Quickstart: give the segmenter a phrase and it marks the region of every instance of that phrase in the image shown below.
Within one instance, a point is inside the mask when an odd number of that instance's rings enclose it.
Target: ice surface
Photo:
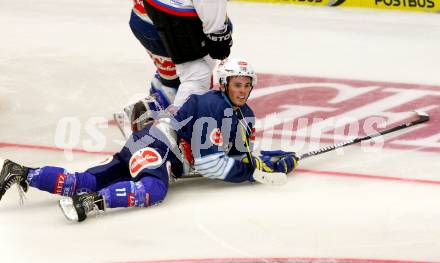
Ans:
[[[158,259],[294,257],[415,260],[440,261],[440,182],[438,152],[414,148],[406,149],[387,148],[376,152],[365,152],[354,146],[344,150],[344,155],[332,153],[304,160],[298,172],[282,187],[248,184],[234,185],[222,182],[199,179],[189,179],[172,186],[164,203],[151,209],[118,209],[79,224],[72,224],[66,220],[57,207],[57,197],[31,188],[25,206],[19,207],[17,191],[10,190],[0,204],[1,262],[89,262],[142,261]],[[82,169],[105,158],[107,154],[72,153],[34,148],[29,146],[55,146],[61,123],[68,117],[80,124],[79,140],[72,142],[75,148],[90,148],[98,151],[113,152],[119,149],[122,138],[115,126],[105,124],[111,114],[145,93],[154,69],[147,55],[130,31],[128,24],[131,1],[100,0],[94,1],[39,0],[23,1],[0,0],[0,155],[33,166],[52,164],[65,166],[71,169]],[[231,2],[228,11],[234,24],[234,44],[232,55],[248,58],[260,73],[433,85],[432,90],[438,93],[440,82],[440,18],[437,14],[392,12],[355,9],[314,8],[299,6],[247,4]],[[107,137],[105,145],[94,145],[86,127],[101,122],[99,131]],[[396,178],[430,181],[408,182]],[[372,180],[364,175],[383,176]],[[439,113],[439,109],[434,107],[430,113]]]

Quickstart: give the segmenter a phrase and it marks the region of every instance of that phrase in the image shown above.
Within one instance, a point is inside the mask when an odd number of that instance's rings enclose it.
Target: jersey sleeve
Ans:
[[[202,95],[191,95],[188,100],[184,103],[175,116],[175,121],[181,126],[177,128],[179,136],[191,145],[191,153],[193,157],[195,170],[201,175],[208,178],[234,182],[252,181],[253,168],[242,162],[240,158],[234,158],[228,154],[231,149],[237,148],[241,153],[245,154],[244,147],[235,147],[234,144],[241,141],[241,131],[237,129],[238,119],[236,115],[229,106],[227,106],[222,96],[214,92],[208,92],[208,94]]]
[[[227,16],[227,0],[193,0],[194,7],[203,25],[203,32],[206,34],[214,33],[222,31],[225,29],[225,23]]]
[[[199,157],[194,159],[196,169],[198,173],[207,178],[224,180],[225,181],[237,183],[247,181],[253,181],[252,177],[253,169],[239,160],[235,160],[235,159],[227,155],[223,152],[219,152],[217,153]]]
[[[242,157],[246,155],[247,150],[242,139],[242,133],[245,130],[225,127],[224,123],[229,123],[223,119],[217,118],[216,122],[208,123],[203,127],[197,127],[201,125],[195,124],[193,132],[195,138],[201,138],[200,142],[194,141],[191,143],[193,150],[194,162],[195,168],[202,176],[214,179],[218,179],[231,182],[253,181],[253,168],[241,161]],[[243,147],[237,147],[236,143],[243,144]],[[245,136],[249,139],[249,133]],[[235,114],[233,118],[237,119]]]

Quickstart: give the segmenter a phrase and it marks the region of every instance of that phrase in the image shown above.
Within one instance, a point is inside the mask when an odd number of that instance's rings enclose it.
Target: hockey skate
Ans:
[[[20,197],[24,197],[24,193],[28,191],[28,184],[27,180],[28,168],[24,166],[18,164],[6,159],[6,160],[0,158],[0,201],[6,192],[13,184],[17,184],[20,192]]]
[[[59,201],[59,205],[63,213],[68,220],[73,221],[81,222],[86,219],[88,214],[92,212],[96,212],[97,213],[105,211],[105,202],[104,197],[99,195],[95,192],[90,193],[83,193],[77,194],[71,197],[64,197]]]

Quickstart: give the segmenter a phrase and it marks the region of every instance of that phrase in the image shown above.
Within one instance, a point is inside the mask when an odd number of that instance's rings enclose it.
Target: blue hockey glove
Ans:
[[[297,155],[291,155],[282,158],[276,162],[276,166],[275,170],[276,172],[280,172],[288,174],[292,172],[297,166],[298,158],[295,156]]]
[[[282,172],[287,174],[293,171],[297,166],[297,164],[298,158],[294,152],[288,152],[280,150],[275,150],[277,151],[261,151],[261,155],[265,156],[265,159],[269,158],[275,165],[274,170],[276,172]]]
[[[206,34],[207,39],[206,40],[206,47],[210,56],[215,59],[223,60],[229,56],[232,43],[232,30],[233,26],[229,18],[225,22],[225,27],[224,31]]]
[[[295,153],[293,152],[288,152],[280,150],[268,151],[263,150],[259,152],[264,156],[270,157],[273,162],[276,162],[282,158],[291,155],[295,155]]]
[[[271,161],[269,156],[257,156],[259,157],[252,156],[252,166],[256,169],[266,172],[271,173],[276,169],[276,165],[275,163]],[[243,163],[249,165],[249,160],[247,156],[242,159],[242,161]]]

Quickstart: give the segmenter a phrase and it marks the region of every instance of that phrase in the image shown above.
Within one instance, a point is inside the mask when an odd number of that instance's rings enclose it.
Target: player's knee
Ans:
[[[206,61],[202,59],[198,59],[198,60],[182,64],[176,65],[176,70],[181,82],[181,87],[185,83],[193,82],[198,84],[195,85],[200,85],[209,89],[210,85],[212,72],[212,67]]]
[[[157,204],[164,200],[165,197],[167,193],[167,185],[161,180],[155,177],[149,176],[145,176],[147,177],[144,177],[139,181],[142,185],[144,189],[143,193],[141,194],[145,194],[146,204],[146,206],[149,206]]]
[[[126,207],[147,207],[158,204],[165,199],[167,191],[167,185],[157,177],[147,176],[136,182],[132,181],[124,181],[113,184],[99,191],[100,195],[104,196],[108,208]]]

